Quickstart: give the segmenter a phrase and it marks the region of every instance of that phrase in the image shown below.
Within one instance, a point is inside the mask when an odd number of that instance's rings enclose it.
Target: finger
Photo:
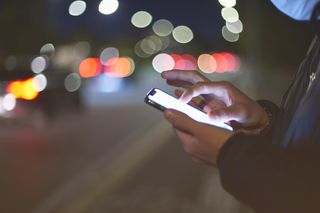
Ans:
[[[166,110],[165,109],[164,115],[167,120],[177,129],[192,134],[195,128],[196,129],[198,127],[199,123],[198,123],[186,115],[178,111],[170,109]]]
[[[227,105],[231,105],[231,99],[229,95],[229,84],[224,82],[200,82],[187,89],[182,95],[180,98],[181,101],[187,103],[194,97],[201,95],[208,94],[212,95],[216,99],[221,101]]]
[[[208,79],[201,75],[197,72],[195,71],[177,70],[173,70],[171,71],[165,71],[161,73],[161,75],[164,79],[171,80],[176,80],[188,82],[194,84],[198,82],[204,81],[208,81]]]
[[[224,122],[222,123],[228,122],[233,120],[234,121],[241,122],[241,121],[243,117],[243,112],[240,107],[235,106],[232,106],[228,107],[222,108],[215,110],[213,110],[208,113],[210,119],[217,122]]]
[[[196,97],[192,99],[189,104],[194,107],[202,109],[204,106],[205,105],[205,101],[200,97]],[[175,90],[175,94],[178,98],[182,96],[181,95],[183,94],[183,91],[181,90],[177,90],[179,89]]]
[[[203,107],[203,111],[207,113],[208,115],[209,113],[210,112],[214,110],[222,109],[228,107],[221,101],[215,100],[211,100]]]
[[[172,86],[179,87],[188,88],[193,85],[193,83],[185,81],[179,80],[167,80],[167,84]]]

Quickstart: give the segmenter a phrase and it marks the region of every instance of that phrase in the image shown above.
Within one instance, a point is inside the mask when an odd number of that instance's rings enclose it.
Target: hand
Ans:
[[[166,79],[172,85],[186,87],[186,91],[181,95],[180,100],[184,102],[189,102],[195,97],[201,96],[204,98],[205,104],[202,103],[204,112],[207,112],[210,118],[218,122],[223,122],[228,123],[237,130],[250,134],[258,134],[268,123],[268,116],[262,107],[228,82],[211,82],[207,79],[201,76],[198,72],[192,71],[167,71],[162,73],[162,77]]]
[[[216,163],[217,157],[221,148],[224,144],[234,133],[223,129],[208,125],[197,122],[190,118],[186,115],[180,112],[173,110],[166,110],[164,114],[166,119],[172,124],[175,130],[177,136],[181,142],[184,148],[185,152],[189,154],[194,162],[208,164],[213,166],[217,164]]]

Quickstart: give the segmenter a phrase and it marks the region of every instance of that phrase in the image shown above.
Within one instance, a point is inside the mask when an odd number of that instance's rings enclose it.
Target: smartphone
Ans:
[[[174,109],[183,113],[184,113],[193,119],[199,122],[219,127],[232,131],[232,127],[224,123],[220,123],[214,122],[208,118],[210,117],[205,113],[187,104],[180,101],[176,98],[166,93],[159,89],[155,88],[152,88],[147,94],[145,98],[145,102],[150,105],[162,111],[166,109]]]

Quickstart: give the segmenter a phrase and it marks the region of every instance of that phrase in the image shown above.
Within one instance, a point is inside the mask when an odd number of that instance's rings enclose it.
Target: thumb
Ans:
[[[193,134],[192,133],[194,129],[198,124],[198,123],[183,113],[180,112],[172,109],[165,110],[164,115],[164,116],[176,129]]]

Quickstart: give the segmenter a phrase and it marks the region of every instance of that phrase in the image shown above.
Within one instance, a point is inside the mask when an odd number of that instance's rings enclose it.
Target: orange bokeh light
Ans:
[[[29,78],[29,79],[22,81],[15,81],[10,83],[7,87],[7,92],[13,95],[17,98],[23,99],[26,100],[33,100],[38,97],[39,93],[36,89],[35,86],[33,82],[33,78]]]
[[[99,59],[95,58],[87,58],[82,61],[81,62],[79,66],[79,72],[81,77],[86,78],[94,77],[98,75],[101,71],[102,70],[102,66]]]
[[[135,68],[135,65],[133,60],[129,58],[123,57],[119,57],[121,58],[113,58],[109,59],[108,64],[113,64],[110,66],[106,66],[104,70],[106,75],[110,76],[111,77],[122,78],[130,76],[133,72]]]
[[[222,73],[226,72],[226,71],[228,67],[228,62],[224,55],[220,53],[214,53],[216,54],[212,54],[212,55],[215,59],[217,63],[217,65],[216,72],[218,73]]]
[[[37,92],[32,78],[27,80],[22,84],[24,84],[23,89],[23,96],[22,98],[26,100],[32,100],[36,98],[38,96],[39,92]]]
[[[212,73],[216,71],[217,67],[217,63],[216,58],[211,55],[207,54],[203,54],[198,57],[198,66],[201,71],[207,73]]]

